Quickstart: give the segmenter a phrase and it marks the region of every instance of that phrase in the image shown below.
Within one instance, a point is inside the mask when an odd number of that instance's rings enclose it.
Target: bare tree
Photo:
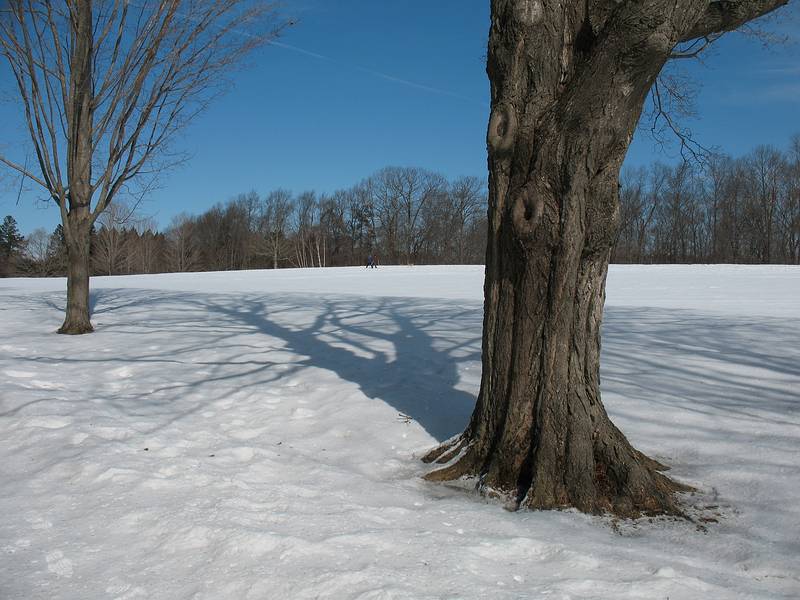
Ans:
[[[599,377],[600,331],[608,263],[618,224],[620,169],[650,88],[679,44],[728,32],[782,5],[786,0],[724,0],[545,2],[538,0],[492,0],[487,69],[491,85],[491,112],[487,135],[489,154],[489,218],[481,386],[474,413],[465,432],[432,451],[425,459],[440,465],[426,477],[434,481],[474,477],[482,490],[509,497],[513,507],[549,508],[574,507],[590,513],[610,512],[625,516],[682,512],[673,492],[688,489],[662,474],[663,466],[634,449],[609,418],[600,399]]]
[[[68,257],[67,315],[59,332],[77,334],[92,331],[89,315],[89,241],[92,224],[126,187],[176,160],[167,147],[177,132],[220,91],[226,73],[252,50],[270,40],[281,28],[271,4],[234,0],[167,0],[160,2],[69,0],[9,0],[0,11],[0,51],[11,68],[25,113],[25,120],[36,155],[38,170],[30,169],[2,155],[0,161],[39,184],[60,210]]]
[[[658,186],[650,190],[647,185],[648,172],[645,168],[624,171],[621,178],[620,195],[620,222],[617,237],[615,242],[613,259],[617,262],[641,262],[644,256],[649,232],[657,206]],[[653,180],[661,182],[663,178],[658,176],[663,170],[653,170]]]
[[[44,264],[47,260],[50,235],[45,228],[37,228],[28,235],[25,246],[25,254],[27,258],[35,263]]]
[[[161,270],[166,250],[164,246],[164,236],[157,233],[157,225],[153,217],[139,217],[133,222],[131,231],[132,235],[129,268],[130,273],[152,273]]]
[[[291,193],[285,190],[279,189],[273,191],[265,198],[264,203],[262,222],[262,229],[268,253],[272,260],[272,268],[277,269],[286,252],[286,240],[288,232],[289,221],[293,210],[293,205]]]
[[[168,257],[170,269],[176,272],[187,272],[195,270],[198,266],[199,260],[199,254],[194,235],[194,221],[187,215],[182,213],[173,218],[166,234],[169,244]]]
[[[59,262],[60,256],[54,251],[56,247],[53,240],[53,235],[43,228],[37,228],[29,234],[25,241],[24,256],[24,273],[41,276],[50,276],[58,273],[60,268]]]
[[[780,226],[782,233],[784,251],[789,263],[800,264],[800,135],[795,135],[792,139],[790,151],[786,163],[786,194],[780,209]]]
[[[751,222],[750,231],[754,234],[751,245],[762,262],[767,264],[773,262],[773,255],[775,243],[776,214],[779,209],[784,192],[786,167],[784,159],[780,152],[770,146],[758,146],[747,159],[749,178],[749,202],[748,211]]]
[[[132,210],[122,202],[114,202],[100,216],[97,223],[101,226],[94,239],[94,253],[93,257],[97,272],[106,275],[114,275],[120,273],[121,266],[130,251],[128,239],[124,228],[129,222],[132,216]]]
[[[367,188],[372,196],[371,203],[373,207],[373,231],[377,242],[383,248],[385,263],[396,263],[400,261],[401,255],[400,223],[401,215],[401,199],[398,192],[398,186],[394,184],[396,168],[388,167],[383,169],[370,178],[370,184]]]
[[[450,184],[447,197],[449,201],[449,213],[453,216],[455,223],[456,242],[457,248],[456,261],[460,264],[465,263],[466,251],[466,240],[470,224],[480,215],[485,213],[486,205],[485,181],[482,181],[476,177],[461,177]]]

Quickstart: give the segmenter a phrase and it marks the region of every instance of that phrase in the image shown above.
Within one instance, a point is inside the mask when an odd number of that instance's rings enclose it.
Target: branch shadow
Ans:
[[[297,316],[308,308],[309,298],[284,297],[246,298],[238,303],[219,298],[193,298],[209,315],[246,326],[258,333],[282,340],[288,352],[306,357],[296,364],[330,370],[345,380],[355,383],[366,396],[386,402],[399,412],[414,419],[439,442],[463,431],[474,407],[475,397],[457,387],[459,383],[458,365],[462,361],[480,361],[480,338],[474,325],[482,319],[480,308],[444,308],[441,304],[393,298],[363,299],[320,298],[316,301],[317,313],[309,322]],[[458,341],[447,340],[453,326],[464,325],[473,320],[472,334]]]
[[[93,291],[93,308],[98,322],[97,341],[106,333],[153,336],[150,341],[132,342],[121,355],[41,355],[21,359],[29,362],[93,366],[138,363],[157,369],[183,368],[184,376],[164,377],[161,384],[149,390],[130,389],[106,399],[120,411],[135,415],[146,409],[160,416],[164,426],[205,407],[182,400],[201,390],[213,398],[215,384],[256,393],[262,386],[281,385],[289,377],[303,377],[307,368],[323,368],[356,385],[367,396],[384,402],[416,421],[439,442],[464,430],[474,406],[480,368],[481,307],[475,303],[456,304],[429,299],[277,294],[213,294],[135,289],[100,289]],[[797,420],[800,406],[800,391],[800,325],[767,317],[714,316],[677,309],[611,306],[605,309],[601,366],[602,391],[612,413],[643,427],[654,414],[694,414],[696,419],[682,423],[679,433],[663,426],[654,430],[660,437],[714,434],[719,416],[766,428]],[[648,404],[649,413],[634,405],[614,405],[614,396]],[[752,444],[751,433],[738,429],[730,434],[733,441]],[[54,296],[42,295],[39,304],[53,310],[60,309]],[[171,341],[160,350],[150,350],[153,341],[166,333]],[[466,366],[474,368],[469,382],[462,381]],[[771,430],[772,442],[781,435]]]
[[[481,307],[476,304],[462,306],[414,298],[374,298],[331,296],[208,294],[131,289],[99,289],[92,291],[92,306],[96,329],[92,341],[101,340],[106,333],[152,337],[129,345],[121,355],[41,355],[19,359],[43,365],[96,368],[102,365],[113,368],[145,364],[154,369],[193,369],[189,376],[177,376],[149,389],[124,390],[111,395],[99,386],[88,394],[104,397],[104,401],[125,414],[158,416],[158,430],[205,408],[202,403],[187,404],[183,398],[215,397],[213,387],[221,384],[240,391],[284,384],[288,378],[302,378],[307,368],[325,369],[354,384],[368,397],[384,402],[417,422],[439,442],[463,431],[474,407],[475,396],[460,385],[459,365],[469,363],[479,374]],[[166,333],[170,339],[169,348],[150,351],[155,340]],[[50,310],[62,309],[55,297],[43,296],[39,301]],[[197,359],[211,351],[213,355],[209,360]]]
[[[745,449],[757,443],[762,448],[781,448],[798,442],[789,428],[800,424],[800,323],[765,316],[749,317],[703,314],[686,310],[638,307],[607,307],[604,315],[601,384],[604,400],[613,418],[620,417],[647,435],[647,444],[657,448],[677,444],[698,447],[705,441],[716,444],[720,439]],[[742,456],[739,461],[767,466],[764,456]]]

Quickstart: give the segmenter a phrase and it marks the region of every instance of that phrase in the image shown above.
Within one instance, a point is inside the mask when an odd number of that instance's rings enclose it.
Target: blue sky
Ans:
[[[280,186],[297,192],[307,189],[328,192],[351,185],[385,165],[420,166],[454,177],[464,175],[486,176],[485,128],[490,104],[484,65],[489,16],[488,0],[407,0],[388,2],[369,0],[305,0],[285,3],[285,10],[300,21],[278,40],[251,59],[248,68],[235,74],[232,89],[202,114],[176,142],[176,148],[191,153],[188,163],[161,177],[160,186],[150,193],[140,209],[164,227],[177,212],[199,213],[214,204],[253,189],[263,193]],[[737,156],[762,143],[785,147],[792,133],[800,133],[800,13],[796,2],[768,27],[789,36],[793,43],[765,48],[760,41],[737,34],[721,39],[702,65],[687,61],[684,68],[702,85],[697,101],[697,119],[689,123],[696,137],[707,146],[718,146]],[[43,207],[35,188],[20,194],[6,172],[0,184],[0,215],[14,214],[24,234],[37,227],[54,228],[59,218],[56,207]],[[0,70],[0,148],[18,148],[25,140],[7,71]],[[627,165],[675,160],[675,152],[664,154],[643,131],[638,133],[628,154]]]

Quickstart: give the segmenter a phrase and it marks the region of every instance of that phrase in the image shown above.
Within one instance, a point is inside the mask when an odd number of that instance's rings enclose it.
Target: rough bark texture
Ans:
[[[67,179],[69,184],[69,213],[62,216],[67,250],[67,306],[64,323],[57,332],[67,334],[80,334],[92,332],[89,310],[89,254],[92,217],[90,210],[92,195],[92,142],[93,120],[92,48],[93,32],[92,4],[90,0],[84,0],[77,5],[77,17],[73,25],[75,44],[70,60],[69,97],[71,101],[67,114],[68,132]]]
[[[91,226],[86,223],[80,224],[74,220],[69,229],[73,232],[71,241],[67,241],[67,302],[65,320],[58,333],[69,334],[80,334],[93,332],[93,328],[90,321],[89,291],[90,241],[90,232]]]
[[[424,459],[441,465],[426,476],[435,482],[475,476],[482,491],[511,497],[515,507],[546,508],[575,507],[585,512],[628,516],[681,513],[674,492],[689,489],[659,473],[666,468],[635,450],[609,419],[599,397],[600,329],[608,263],[617,228],[619,171],[648,92],[676,43],[708,23],[701,36],[731,23],[706,1],[695,0],[626,2],[545,2],[537,0],[493,0],[487,69],[492,89],[492,108],[487,137],[489,153],[489,235],[486,264],[482,383],[476,407],[466,432],[429,453]],[[744,12],[737,2],[737,19]]]

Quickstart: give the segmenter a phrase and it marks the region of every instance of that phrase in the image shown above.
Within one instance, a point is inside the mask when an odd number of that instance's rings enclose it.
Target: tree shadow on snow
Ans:
[[[215,297],[202,301],[210,315],[247,326],[261,333],[284,341],[283,350],[305,357],[294,364],[330,370],[343,379],[357,384],[365,395],[386,402],[399,412],[412,418],[437,440],[447,439],[464,429],[474,406],[475,396],[457,388],[459,362],[480,360],[480,339],[476,334],[475,322],[481,323],[481,310],[474,308],[445,308],[440,304],[431,306],[422,301],[384,298],[320,299],[312,305],[320,311],[308,322],[300,315],[309,308],[308,298],[300,302],[290,297],[248,298],[238,302],[231,302]],[[455,341],[448,339],[454,326],[461,332],[470,321],[472,326],[467,328],[471,335]]]
[[[43,363],[126,365],[145,364],[154,369],[165,367],[163,383],[153,389],[118,393],[106,399],[124,413],[159,412],[164,426],[203,408],[199,393],[219,384],[238,391],[258,392],[289,378],[302,378],[313,386],[313,376],[303,372],[310,367],[328,370],[357,385],[365,395],[382,401],[415,420],[439,441],[464,430],[473,408],[478,385],[482,308],[476,303],[456,304],[443,300],[276,294],[208,294],[130,289],[100,289],[92,292],[96,332],[90,339],[100,341],[104,333],[139,334],[153,338],[129,345],[122,354],[38,357],[23,359]],[[665,438],[648,440],[648,447],[670,447],[676,438],[715,433],[719,416],[759,425],[779,424],[796,419],[800,405],[800,395],[786,390],[800,389],[800,350],[796,347],[800,326],[777,318],[710,315],[675,309],[610,306],[605,310],[601,364],[601,387],[612,417],[645,424],[677,412],[697,417],[676,430],[661,426],[656,433]],[[647,409],[627,410],[615,395],[647,404]],[[752,442],[747,431],[731,432],[732,441]],[[460,368],[475,368],[470,382],[461,383]],[[39,301],[55,311],[54,296],[43,296]],[[173,367],[185,370],[176,376]]]
[[[646,446],[658,448],[684,444],[686,440],[721,439],[747,447],[755,443],[770,445],[780,441],[793,442],[780,433],[780,426],[793,422],[800,425],[800,352],[796,342],[800,337],[800,324],[766,316],[714,315],[685,310],[638,307],[608,307],[604,315],[601,367],[601,390],[612,417],[623,417],[628,423],[618,423],[625,432],[629,422],[647,429]],[[630,410],[616,404],[616,397],[639,400],[647,408]],[[763,463],[763,456],[753,456],[753,461]],[[680,414],[680,424],[671,424]]]
[[[481,308],[476,304],[461,306],[441,301],[407,298],[366,298],[357,296],[235,295],[103,288],[91,291],[91,307],[96,331],[89,339],[98,343],[106,333],[147,335],[153,338],[126,347],[121,354],[38,357],[27,359],[39,363],[83,365],[89,370],[102,363],[113,369],[144,363],[168,373],[181,366],[193,368],[189,377],[178,375],[153,389],[108,394],[101,388],[86,390],[89,395],[104,396],[104,401],[129,415],[160,414],[160,429],[205,407],[182,402],[187,396],[198,398],[211,385],[221,385],[241,391],[265,389],[289,378],[302,379],[308,367],[330,370],[344,380],[355,383],[366,396],[383,401],[419,423],[435,440],[444,440],[464,430],[475,403],[475,394],[459,388],[459,365],[469,364],[479,372]],[[41,303],[53,310],[63,310],[56,295],[41,296]],[[169,336],[169,344],[158,344],[158,336]],[[204,359],[210,352],[220,358]]]

